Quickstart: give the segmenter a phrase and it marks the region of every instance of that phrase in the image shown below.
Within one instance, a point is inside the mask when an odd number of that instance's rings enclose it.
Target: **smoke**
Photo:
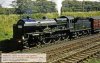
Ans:
[[[60,17],[61,14],[61,12],[62,4],[63,0],[50,0],[56,4],[56,8]]]

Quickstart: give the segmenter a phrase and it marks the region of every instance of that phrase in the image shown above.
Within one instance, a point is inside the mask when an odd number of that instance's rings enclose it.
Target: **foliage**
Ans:
[[[5,15],[9,14],[13,14],[15,11],[15,9],[13,8],[0,8],[0,14],[5,14]]]
[[[38,0],[38,1],[31,1],[31,0],[17,0],[16,3],[14,1],[12,5],[15,8],[15,11],[17,14],[23,14],[23,13],[25,14],[28,13],[28,14],[32,14],[32,13],[47,13],[47,12],[53,12],[55,10],[55,4],[51,2],[47,1]],[[16,3],[17,3],[17,4]],[[16,5],[16,6],[15,5]]]
[[[15,13],[20,14],[26,14],[41,13],[47,13],[56,12],[55,5],[55,3],[54,2],[43,0],[45,1],[39,0],[35,1],[27,0],[15,0],[17,1],[13,1],[11,5],[15,8],[9,8],[11,9],[5,8],[1,8],[0,6],[0,14],[17,14]],[[62,12],[79,12],[86,11],[84,12],[93,11],[100,11],[100,2],[95,2],[85,1],[87,2],[73,1],[66,0],[64,1],[63,2]]]
[[[83,2],[77,1],[71,1],[65,0],[63,3],[63,11],[75,11],[73,12],[80,11],[88,11],[86,12],[91,11],[96,11],[100,10],[100,6],[99,8],[100,4],[100,2],[93,2],[87,1]]]
[[[0,15],[0,40],[6,38],[11,38],[12,36],[12,27],[15,22],[16,24],[17,19],[18,21],[18,16],[16,15]]]
[[[32,4],[31,0],[17,0],[16,2],[17,4],[16,5],[15,12],[19,14],[22,14],[26,12],[24,11],[32,12],[27,10],[31,10],[32,8]]]
[[[87,17],[96,16],[100,16],[100,12],[92,11],[94,12],[63,12],[62,16],[63,15],[67,15],[77,17]]]

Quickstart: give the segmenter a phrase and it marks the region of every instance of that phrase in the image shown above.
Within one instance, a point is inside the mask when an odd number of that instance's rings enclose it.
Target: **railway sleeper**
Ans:
[[[82,60],[77,61],[80,62],[81,62],[87,59],[92,57],[91,55],[86,55],[88,56],[82,58]],[[87,60],[87,61],[88,61],[89,60]]]
[[[70,57],[72,58],[68,58],[68,60],[73,61],[78,60],[75,58]]]
[[[63,61],[59,61],[55,63],[65,63],[65,61],[61,60]]]
[[[71,60],[66,59],[62,60],[66,63],[75,63]]]
[[[85,57],[83,56],[74,57],[76,56],[73,57],[69,60],[74,60],[72,61],[76,62],[83,59]]]
[[[87,59],[88,57],[89,59],[89,55],[85,56],[79,57],[75,57],[74,61],[72,62],[77,63],[82,62],[82,61]]]

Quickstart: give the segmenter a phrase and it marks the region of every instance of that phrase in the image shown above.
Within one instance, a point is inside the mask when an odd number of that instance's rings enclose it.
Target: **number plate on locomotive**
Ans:
[[[18,28],[22,28],[22,26],[20,25],[18,25]]]

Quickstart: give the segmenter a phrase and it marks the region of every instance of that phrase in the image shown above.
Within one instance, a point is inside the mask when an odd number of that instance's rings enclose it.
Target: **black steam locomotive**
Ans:
[[[33,45],[39,45],[43,44],[50,43],[61,40],[69,39],[71,40],[73,38],[80,37],[78,36],[93,34],[99,32],[100,28],[100,17],[83,18],[78,17],[76,18],[75,18],[71,16],[61,16],[61,17],[54,19],[48,19],[44,17],[43,19],[38,20],[32,19],[28,17],[26,19],[22,19],[17,22],[17,24],[14,24],[13,27],[13,38],[18,42],[22,44],[23,44],[23,46],[31,47],[29,46]]]

